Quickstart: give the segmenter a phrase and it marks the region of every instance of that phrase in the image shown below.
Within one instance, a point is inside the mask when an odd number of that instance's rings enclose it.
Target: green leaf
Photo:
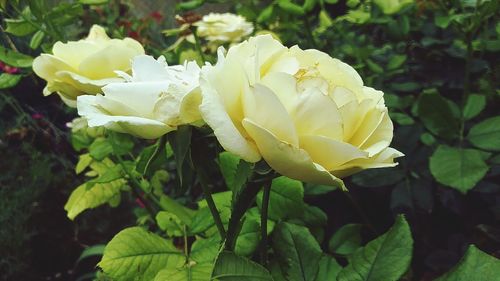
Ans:
[[[440,183],[454,188],[463,193],[465,193],[476,185],[486,174],[489,168],[485,162],[486,154],[485,153],[475,149],[467,149],[450,147],[445,145],[440,145],[433,154],[430,159],[430,170],[435,179]]]
[[[311,281],[315,280],[319,269],[319,262],[322,255],[322,251],[314,237],[311,234],[307,228],[293,224],[282,222],[276,226],[273,235],[273,248],[283,271],[289,280],[294,280]]]
[[[152,280],[160,270],[167,268],[176,268],[182,266],[185,261],[184,255],[169,241],[140,227],[132,227],[121,231],[109,242],[105,249],[103,258],[98,265],[107,275],[116,280]]]
[[[31,34],[36,31],[38,30],[38,28],[27,21],[23,19],[5,19],[5,24],[6,22],[7,27],[5,31],[12,34],[16,36],[25,36]]]
[[[319,263],[319,269],[318,274],[315,281],[337,280],[336,279],[336,278],[338,274],[342,269],[342,268],[333,257],[327,255],[323,255],[320,260]]]
[[[485,107],[486,103],[486,98],[484,95],[476,94],[472,94],[468,96],[465,106],[463,110],[463,115],[466,120],[469,120],[475,117],[482,112],[482,111]]]
[[[303,200],[304,194],[304,190],[302,182],[282,176],[273,179],[271,187],[270,198],[268,209],[269,218],[276,221],[287,218],[300,216],[303,212],[304,204]],[[257,196],[257,204],[260,209],[261,207],[263,193],[259,192]]]
[[[0,73],[0,89],[6,89],[11,88],[17,85],[21,79],[22,77],[22,75],[15,75],[6,73],[2,73],[1,75]]]
[[[379,65],[372,60],[370,59],[369,58],[366,62],[369,69],[375,73],[380,74],[382,74],[384,71],[384,69]]]
[[[93,5],[98,5],[105,4],[109,2],[109,0],[79,0],[78,2],[82,4]]]
[[[115,198],[126,185],[126,180],[121,179],[106,183],[89,184],[85,183],[77,187],[71,194],[64,208],[67,212],[67,216],[72,220],[79,214],[85,210],[94,208],[106,203]]]
[[[485,150],[500,151],[500,116],[496,116],[487,119],[477,124],[470,129],[467,139],[475,146]]]
[[[164,151],[166,147],[159,148],[158,145],[162,142],[157,142],[156,144],[145,147],[141,152],[137,160],[136,171],[143,175],[150,176],[163,165],[167,162],[166,154]],[[148,171],[145,170],[147,165],[150,160]],[[151,160],[155,152],[157,152],[156,156]]]
[[[278,0],[278,6],[285,11],[292,15],[301,16],[303,16],[305,13],[304,9],[300,6],[294,3],[290,2],[290,0]]]
[[[326,225],[327,221],[327,216],[320,208],[306,204],[304,204],[304,208],[303,212],[299,218],[300,220],[304,222],[306,226],[311,227],[322,227]]]
[[[391,57],[387,65],[387,69],[389,70],[393,70],[398,68],[402,66],[405,62],[407,58],[407,56],[405,55],[395,55]]]
[[[80,174],[82,172],[90,165],[93,160],[89,153],[87,153],[79,156],[79,160],[76,165],[75,170],[76,174]]]
[[[29,45],[31,49],[36,49],[39,47],[43,40],[45,36],[45,34],[42,30],[38,30],[32,37],[30,41]]]
[[[344,255],[348,255],[352,253],[358,249],[361,245],[361,235],[360,230],[361,232],[362,225],[358,224],[348,224],[343,226],[338,230],[335,233],[330,239],[328,247],[330,252],[336,254]]]
[[[77,263],[84,259],[88,257],[95,256],[102,256],[105,248],[105,245],[101,244],[97,244],[99,245],[95,245],[85,248],[81,254],[80,255],[76,262]]]
[[[390,112],[390,116],[392,120],[393,120],[400,125],[405,126],[414,124],[415,122],[411,116],[405,113],[395,112]]]
[[[209,228],[213,226],[214,226],[214,221],[212,216],[208,207],[204,207],[197,210],[193,217],[190,225],[189,226],[189,233],[192,234],[197,234],[205,231]]]
[[[184,234],[184,228],[185,226],[177,216],[169,212],[163,211],[161,211],[157,213],[156,218],[157,223],[160,229],[166,231],[168,236],[173,237],[182,237]]]
[[[190,0],[192,1],[181,2],[177,4],[176,5],[176,10],[182,10],[182,11],[195,9],[196,8],[202,5],[206,1],[204,0]]]
[[[184,162],[187,161],[189,149],[190,148],[192,131],[189,126],[180,126],[174,134],[169,134],[169,141],[172,147],[176,163],[176,168],[179,178],[181,185],[183,185],[184,179],[183,166],[184,168]]]
[[[250,260],[227,251],[224,251],[217,257],[212,274],[211,280],[226,281],[272,281],[273,279],[269,272],[265,268],[258,264]]]
[[[365,246],[359,249],[351,255],[350,262],[337,276],[338,281],[356,280],[373,281],[377,281],[398,280],[407,270],[411,262],[413,242],[411,235],[410,229],[404,217],[400,215],[391,229],[381,236],[371,241]]]
[[[223,152],[219,154],[219,165],[227,186],[233,193],[233,194],[237,194],[241,187],[246,182],[252,171],[250,164],[242,160],[237,156],[229,152]]]
[[[458,137],[459,127],[458,121],[454,116],[452,109],[448,101],[441,96],[435,91],[426,91],[421,96],[418,103],[418,115],[422,120],[425,127],[434,134],[449,140]]]
[[[257,22],[260,23],[264,23],[268,21],[271,17],[273,13],[274,7],[274,5],[268,5],[266,8],[261,11],[257,19]]]
[[[374,0],[374,3],[381,9],[384,14],[392,15],[398,12],[404,8],[410,5],[415,1],[413,0]]]
[[[260,221],[259,219],[247,216],[243,223],[242,228],[237,238],[235,250],[236,255],[245,256],[251,255],[254,252],[258,245],[260,238]]]
[[[458,281],[481,280],[498,280],[500,269],[500,260],[483,252],[473,245],[470,245],[465,254],[458,264],[447,273],[435,280],[438,281]]]
[[[177,216],[184,224],[189,225],[191,224],[191,221],[195,213],[195,211],[184,206],[166,195],[161,195],[160,200],[160,207],[164,210],[169,212]]]
[[[407,82],[399,83],[395,82],[390,84],[390,86],[393,90],[401,92],[415,92],[422,88],[421,87],[420,84],[413,82]]]
[[[221,243],[219,238],[215,236],[207,239],[202,239],[198,238],[191,247],[190,258],[194,261],[198,263],[203,263],[208,262],[212,265],[218,253],[221,246]]]
[[[113,153],[113,148],[112,144],[108,141],[108,139],[101,137],[95,139],[92,143],[89,148],[89,153],[91,157],[98,161],[102,160],[112,153]]]
[[[213,265],[210,263],[189,263],[180,268],[170,268],[162,270],[158,273],[154,279],[154,281],[210,281],[210,275],[213,269]]]

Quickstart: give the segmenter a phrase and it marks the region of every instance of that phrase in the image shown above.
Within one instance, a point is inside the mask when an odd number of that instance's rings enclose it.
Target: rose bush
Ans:
[[[163,56],[156,60],[150,56],[142,55],[134,58],[132,64],[132,76],[120,71],[120,75],[126,82],[109,84],[103,88],[104,95],[83,95],[78,97],[77,105],[79,114],[87,119],[90,127],[102,126],[115,131],[127,133],[143,138],[150,139],[157,138],[175,129],[178,125],[195,123],[201,119],[198,109],[201,99],[199,88],[199,77],[200,67],[193,61],[187,62],[183,65],[168,66]]]
[[[213,130],[218,140],[225,149],[250,162],[256,162],[263,158],[276,171],[291,178],[313,183],[343,185],[341,178],[363,169],[395,166],[394,158],[402,156],[401,152],[389,147],[393,136],[393,125],[384,102],[383,92],[364,86],[361,78],[352,67],[317,50],[303,50],[296,46],[288,49],[268,34],[252,38],[229,49],[226,56],[220,48],[217,65],[203,67],[200,81],[203,98],[200,110],[205,121]]]
[[[215,44],[232,43],[240,42],[243,38],[251,34],[254,29],[252,24],[246,21],[246,19],[242,16],[229,13],[220,14],[216,13],[211,13],[202,17],[202,20],[196,23],[198,35]]]
[[[49,95],[54,92],[58,93],[64,102],[70,106],[75,107],[77,96],[84,94],[93,94],[102,93],[101,88],[109,83],[121,81],[121,79],[115,72],[116,70],[125,71],[129,71],[130,67],[130,60],[137,55],[144,54],[144,50],[141,44],[132,38],[118,39],[110,39],[103,28],[97,25],[93,25],[87,38],[77,41],[70,41],[66,43],[56,42],[53,47],[52,54],[42,54],[33,60],[33,70],[40,77],[47,81],[47,84],[43,91],[44,95]]]

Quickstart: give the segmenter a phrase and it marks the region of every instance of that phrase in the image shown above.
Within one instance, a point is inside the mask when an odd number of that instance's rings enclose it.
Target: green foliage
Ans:
[[[434,177],[441,183],[454,188],[463,193],[465,193],[476,185],[486,174],[489,168],[485,161],[489,156],[489,154],[475,149],[468,149],[456,148],[442,145],[439,146],[430,159],[430,169]]]
[[[500,151],[500,115],[495,117],[489,118],[477,124],[470,129],[467,139],[475,146],[485,150]]]
[[[341,227],[331,238],[329,242],[329,251],[335,254],[348,255],[352,253],[358,249],[361,245],[361,235],[360,230],[361,232],[362,225],[358,224],[348,224]]]
[[[192,264],[186,265],[180,268],[169,268],[162,270],[158,273],[154,279],[154,281],[210,281],[210,275],[214,266],[210,263],[204,263],[198,264],[194,263]]]
[[[278,224],[275,228],[273,236],[273,248],[281,267],[282,271],[288,280],[312,280],[310,281],[316,280],[319,269],[319,263],[322,256],[322,251],[314,237],[311,234],[307,228],[284,222]]]
[[[126,181],[121,179],[105,183],[101,183],[91,184],[85,183],[76,188],[72,193],[64,207],[67,212],[67,217],[73,220],[77,215],[86,210],[94,208],[106,203],[113,204],[112,200],[119,199],[120,191],[124,188]]]
[[[0,90],[2,89],[6,89],[11,88],[17,85],[21,79],[23,77],[20,75],[14,75],[6,73],[2,73],[1,75],[0,73]]]
[[[383,235],[372,241],[352,254],[349,265],[344,268],[338,275],[337,280],[341,281],[346,280],[398,280],[407,270],[410,264],[412,255],[413,241],[408,224],[403,216],[398,216],[395,223],[391,229]]]
[[[230,281],[272,281],[273,279],[269,272],[265,268],[258,264],[250,260],[227,251],[222,251],[218,256],[216,260],[212,274],[211,280]]]
[[[33,59],[33,57],[14,51],[5,48],[1,46],[0,47],[0,61],[1,61],[9,65],[16,67],[26,68],[31,67]]]
[[[429,91],[422,94],[419,100],[418,107],[418,113],[427,129],[436,135],[446,139],[452,139],[457,137],[459,133],[459,124],[457,119],[454,115],[449,101],[444,98],[434,91]]]
[[[500,260],[488,255],[473,245],[470,245],[461,261],[449,272],[435,280],[438,281],[458,281],[473,280],[479,278],[483,280],[494,280],[498,277],[498,273],[500,270]]]
[[[99,262],[99,266],[106,274],[115,279],[120,280],[153,280],[160,270],[167,268],[176,268],[183,265],[185,258],[181,252],[173,245],[171,241],[164,239],[139,227],[132,227],[121,231],[106,246],[102,260]]]
[[[298,217],[304,212],[304,204],[303,200],[304,194],[304,189],[301,182],[287,178],[283,176],[273,179],[271,187],[269,206],[269,218],[275,221],[283,220],[284,219]],[[261,209],[262,197],[262,191],[257,196],[257,204]]]

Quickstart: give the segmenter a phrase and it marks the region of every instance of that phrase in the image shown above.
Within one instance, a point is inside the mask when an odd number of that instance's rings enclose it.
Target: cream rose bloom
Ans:
[[[42,54],[33,61],[33,70],[40,77],[48,82],[43,92],[46,96],[54,92],[58,93],[64,102],[70,106],[75,107],[77,96],[84,94],[93,94],[102,93],[101,88],[109,83],[121,81],[114,70],[128,71],[130,68],[130,60],[137,55],[144,54],[144,50],[140,43],[135,40],[130,38],[121,39],[110,39],[103,28],[95,24],[91,29],[87,38],[77,41],[70,41],[66,43],[56,42],[53,47],[52,54]]]
[[[175,129],[180,125],[187,124],[196,124],[202,120],[198,109],[201,102],[201,96],[199,88],[199,79],[200,67],[193,61],[187,62],[183,65],[168,66],[163,56],[156,60],[150,56],[142,55],[134,58],[132,64],[132,77],[123,72],[118,72],[127,82],[109,84],[103,87],[103,94],[78,96],[77,103],[78,113],[87,119],[89,127],[102,126],[115,131],[131,134],[142,138],[151,139],[157,138]]]
[[[252,24],[246,21],[242,16],[229,13],[220,14],[218,13],[211,13],[202,17],[202,20],[196,23],[198,36],[202,37],[211,42],[219,44],[228,42],[231,43],[239,42],[252,33],[254,28]]]
[[[364,86],[361,78],[352,67],[317,50],[302,50],[296,46],[288,49],[269,35],[265,35],[252,38],[229,49],[226,56],[221,48],[216,66],[203,66],[200,83],[203,99],[200,110],[205,122],[214,130],[214,134],[225,149],[250,162],[256,162],[263,158],[276,172],[291,178],[311,183],[343,186],[341,178],[363,169],[395,166],[394,158],[402,156],[401,152],[389,147],[393,134],[393,126],[384,103],[383,92]]]

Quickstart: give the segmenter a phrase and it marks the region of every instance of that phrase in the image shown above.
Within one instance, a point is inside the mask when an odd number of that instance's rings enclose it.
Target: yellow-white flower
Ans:
[[[33,70],[40,77],[48,82],[44,90],[44,95],[48,95],[54,92],[58,93],[64,102],[70,106],[75,107],[77,96],[84,94],[93,94],[102,93],[101,88],[109,83],[121,81],[115,72],[116,70],[127,71],[130,69],[130,60],[137,55],[144,54],[144,50],[140,43],[135,40],[130,38],[120,39],[110,39],[103,28],[95,24],[91,29],[87,38],[77,41],[70,41],[66,43],[56,42],[53,47],[52,54],[42,54],[33,61]]]
[[[196,23],[197,29],[197,34],[202,37],[211,42],[219,44],[240,42],[245,37],[251,34],[254,28],[252,24],[246,21],[242,16],[229,13],[225,13],[221,14],[217,13],[211,13],[202,17],[202,20]]]
[[[89,127],[102,126],[115,131],[127,133],[143,138],[150,139],[157,138],[168,132],[174,130],[180,125],[198,123],[201,118],[198,108],[201,102],[201,96],[199,88],[199,79],[200,67],[193,61],[187,62],[183,65],[168,66],[163,56],[156,60],[150,56],[142,55],[134,58],[132,64],[132,77],[123,72],[118,72],[127,82],[107,84],[103,89],[104,95],[83,95],[78,97],[77,101],[78,113],[87,119]]]
[[[362,79],[352,67],[317,50],[302,50],[296,46],[289,49],[267,34],[252,38],[229,49],[226,56],[221,48],[216,66],[203,66],[200,83],[203,99],[200,110],[205,121],[213,130],[218,140],[225,149],[250,162],[256,162],[262,158],[277,172],[294,179],[320,184],[343,186],[341,178],[363,169],[395,166],[393,159],[403,154],[389,146],[393,136],[393,126],[384,103],[383,93],[363,85]]]

